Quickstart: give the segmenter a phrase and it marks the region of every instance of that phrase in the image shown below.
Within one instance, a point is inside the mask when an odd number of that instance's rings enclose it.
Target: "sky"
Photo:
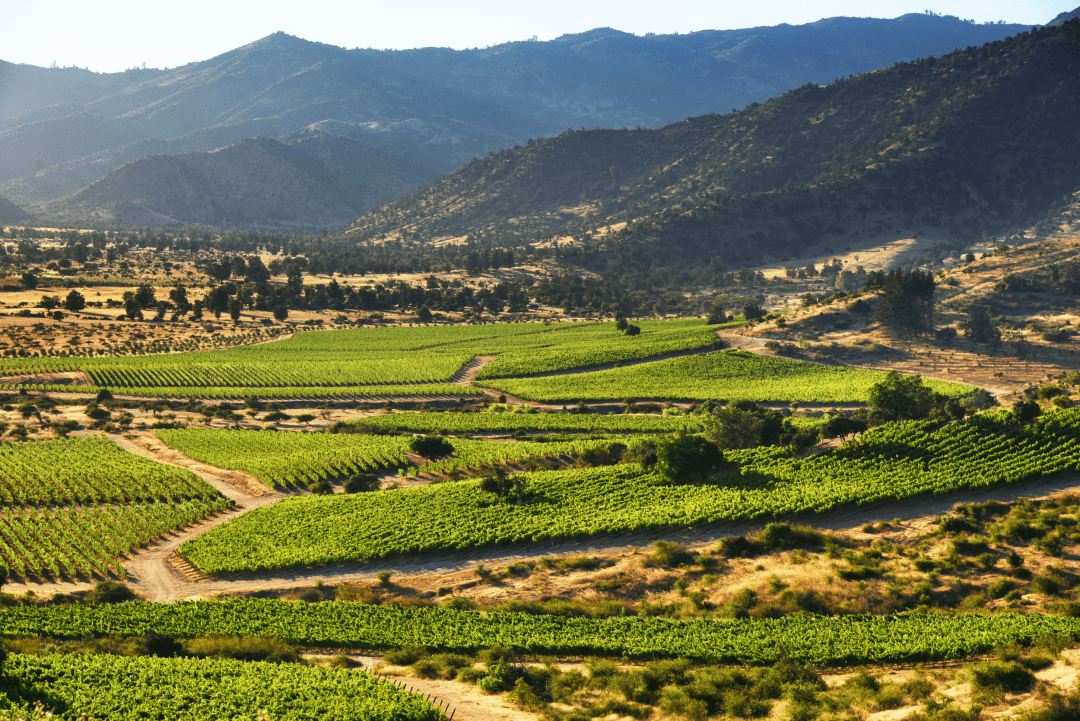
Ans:
[[[78,66],[101,72],[114,72],[137,66],[169,68],[209,58],[279,31],[311,40],[349,48],[481,47],[534,37],[545,40],[598,27],[610,27],[640,35],[649,32],[663,34],[790,23],[801,24],[835,16],[892,17],[926,10],[980,22],[1001,20],[1027,25],[1044,24],[1061,12],[1075,8],[1080,0],[830,0],[757,0],[753,2],[721,0],[539,0],[527,3],[510,0],[262,0],[0,0],[0,60],[42,66]]]

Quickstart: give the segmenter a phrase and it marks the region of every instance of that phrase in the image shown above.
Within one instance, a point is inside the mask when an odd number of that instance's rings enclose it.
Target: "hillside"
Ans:
[[[1052,20],[1048,25],[1059,25],[1076,18],[1080,17],[1080,7],[1078,7],[1071,11],[1061,13]]]
[[[0,197],[0,226],[7,224],[25,224],[33,222],[35,218],[5,198]]]
[[[430,176],[410,167],[399,157],[350,138],[308,130],[278,140],[265,138],[246,139],[220,150],[149,156],[125,165],[79,191],[59,199],[32,205],[36,213],[65,224],[84,219],[125,225],[195,223],[215,225],[296,228],[323,228],[337,225],[432,180]]]
[[[979,237],[981,233],[1022,225],[1080,185],[1080,141],[1072,130],[1080,111],[1080,63],[1076,62],[1080,25],[1072,22],[934,58],[894,66],[821,86],[808,84],[765,103],[732,114],[700,116],[654,130],[573,131],[476,160],[425,189],[360,218],[345,232],[353,240],[405,237],[488,237],[512,245],[572,234],[580,239],[627,221],[632,225],[602,237],[617,263],[638,262],[646,267],[660,254],[670,263],[682,249],[688,262],[719,256],[728,267],[796,259],[802,254],[920,234]]]
[[[309,129],[364,141],[434,178],[450,172],[476,156],[577,127],[656,127],[686,118],[756,103],[808,82],[820,82],[1003,37],[1022,28],[1003,24],[976,25],[949,17],[910,15],[893,20],[835,18],[804,25],[638,37],[606,27],[545,42],[513,42],[487,48],[457,51],[437,48],[396,51],[347,49],[305,41],[281,32],[211,59],[170,70],[137,70],[105,75],[74,69],[47,69],[0,63],[0,192],[20,203],[56,199],[78,190],[111,171],[143,157],[221,148],[251,136],[280,137]],[[371,179],[392,186],[411,181],[409,175]]]

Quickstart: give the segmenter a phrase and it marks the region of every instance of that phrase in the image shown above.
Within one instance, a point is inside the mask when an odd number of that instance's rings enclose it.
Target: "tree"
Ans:
[[[60,306],[61,302],[57,296],[42,296],[42,297],[38,305],[46,310],[52,310]]]
[[[751,300],[744,305],[742,311],[744,319],[750,321],[755,321],[759,320],[764,316],[764,312],[758,303]]]
[[[528,484],[524,474],[508,474],[504,468],[498,466],[481,479],[481,489],[486,492],[494,494],[500,498],[507,499],[513,497],[519,502],[526,500],[528,493]]]
[[[31,271],[27,271],[22,274],[20,279],[22,287],[27,290],[32,290],[36,288],[38,284],[38,280],[35,274]]]
[[[636,336],[640,334],[642,330],[638,326],[630,324],[626,328],[624,332],[626,336]]]
[[[995,350],[1001,343],[1001,331],[994,325],[986,308],[982,306],[975,306],[971,310],[967,321],[963,323],[964,335],[973,342],[984,344]]]
[[[185,286],[182,283],[178,282],[169,292],[169,299],[175,307],[178,314],[181,316],[185,315],[191,310],[192,306],[188,300]]]
[[[723,453],[715,443],[700,436],[687,434],[682,431],[676,435],[666,437],[657,443],[657,472],[670,483],[683,482],[700,482],[723,467],[725,461]]]
[[[1012,407],[1012,413],[1017,422],[1023,425],[1027,425],[1041,415],[1042,410],[1038,402],[1033,400],[1026,401],[1024,400],[1017,400]]]
[[[232,298],[228,303],[228,311],[231,319],[235,322],[239,321],[243,307],[242,302],[237,298]]]
[[[928,416],[931,409],[941,401],[941,396],[922,383],[922,377],[905,375],[892,370],[883,381],[871,386],[869,393],[869,404],[884,420],[889,421],[922,419]]]
[[[705,434],[716,446],[722,449],[743,449],[756,447],[760,444],[764,420],[751,411],[731,407],[717,410],[714,414],[712,419],[706,425]]]
[[[204,305],[202,300],[200,299],[195,301],[192,307],[192,320],[197,321],[201,321],[203,316]]]
[[[141,320],[143,316],[141,307],[133,294],[127,291],[124,295],[125,313],[126,317],[130,320]]]
[[[424,323],[429,323],[432,319],[432,315],[431,310],[425,305],[421,306],[417,313],[417,321]]]
[[[147,284],[141,284],[133,296],[140,308],[145,309],[150,307],[156,305],[156,293],[154,288]]]
[[[721,304],[717,303],[713,305],[713,307],[707,320],[707,325],[723,324],[726,320],[726,314]]]
[[[432,459],[444,457],[452,455],[455,449],[452,443],[448,440],[440,436],[430,435],[414,437],[410,442],[409,447],[412,452],[427,459]]]
[[[872,279],[868,276],[867,287],[880,285],[882,293],[875,308],[875,320],[890,332],[905,336],[919,334],[933,331],[933,296],[936,286],[932,273],[917,270],[905,271],[895,269],[886,274],[878,274]]]
[[[826,438],[834,438],[839,437],[842,441],[846,441],[847,436],[863,432],[867,430],[867,424],[864,420],[841,414],[832,417],[827,421],[822,429],[822,435]]]
[[[283,322],[288,318],[289,312],[287,307],[283,304],[279,304],[273,307],[273,316],[276,321]]]
[[[946,326],[937,330],[935,334],[935,339],[947,347],[951,347],[952,343],[955,339],[957,335],[957,330],[950,326]]]

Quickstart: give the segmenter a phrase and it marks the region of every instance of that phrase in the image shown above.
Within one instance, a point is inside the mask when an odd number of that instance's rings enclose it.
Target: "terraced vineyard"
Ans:
[[[320,479],[336,480],[361,472],[405,467],[408,463],[405,456],[412,437],[333,434],[299,434],[270,431],[239,431],[219,429],[158,430],[159,437],[167,444],[188,456],[224,468],[247,471],[274,488],[303,487]],[[475,467],[538,456],[554,456],[577,453],[607,442],[602,440],[588,440],[547,443],[449,439],[455,450],[454,456],[421,465],[422,470],[439,473],[460,467]]]
[[[1020,430],[983,415],[968,422],[943,425],[909,422],[884,426],[839,449],[802,459],[791,458],[780,446],[727,453],[739,469],[708,483],[668,486],[636,464],[528,474],[533,500],[524,503],[500,502],[468,481],[345,497],[294,498],[244,515],[182,545],[181,552],[196,568],[208,573],[260,570],[377,558],[392,554],[594,535],[647,528],[680,527],[726,520],[780,517],[803,512],[822,512],[833,508],[1031,479],[1075,470],[1080,467],[1080,410],[1057,411]]]
[[[420,432],[444,430],[455,433],[473,433],[524,430],[547,431],[577,431],[581,432],[604,431],[619,433],[658,433],[673,432],[688,426],[696,427],[695,417],[638,414],[626,415],[610,415],[586,413],[533,413],[527,412],[495,413],[410,412],[387,414],[366,418],[356,423],[378,427]]]
[[[388,681],[378,681],[368,673],[343,669],[327,669],[291,663],[246,662],[223,659],[136,657],[82,654],[14,655],[4,661],[5,674],[27,703],[42,697],[63,707],[63,718],[91,718],[115,721],[205,719],[254,719],[264,710],[275,721],[330,719],[345,721],[442,721],[446,714],[419,695],[408,692]]]
[[[662,617],[626,616],[599,618],[495,612],[458,611],[437,607],[407,607],[336,602],[302,603],[272,599],[235,599],[167,604],[132,603],[104,606],[13,607],[0,612],[0,636],[15,637],[35,635],[66,638],[105,634],[139,637],[150,631],[184,637],[218,634],[280,637],[297,644],[358,649],[384,649],[415,645],[437,650],[469,651],[500,645],[534,653],[599,655],[632,658],[687,658],[716,663],[769,664],[784,654],[819,664],[860,664],[955,659],[1010,643],[1028,643],[1054,634],[1074,638],[1080,633],[1080,619],[1032,614],[970,615],[927,614],[835,617],[789,616],[778,619],[710,619],[676,620]]]
[[[120,357],[0,358],[0,376],[77,371],[87,374],[88,386],[50,386],[39,389],[95,393],[100,387],[131,395],[182,397],[240,398],[254,395],[267,398],[349,396],[438,395],[476,394],[480,391],[447,382],[476,355],[499,355],[482,373],[486,376],[524,374],[616,362],[666,353],[709,347],[716,340],[713,329],[700,319],[641,322],[642,334],[630,337],[617,330],[614,323],[531,323],[403,328],[379,328],[306,332],[284,340],[214,351]]]
[[[0,446],[0,559],[14,574],[25,580],[33,578],[75,579],[123,573],[117,559],[166,532],[183,527],[232,504],[192,472],[168,466],[127,453],[101,435]]]
[[[553,402],[620,400],[628,398],[649,399],[791,401],[813,403],[866,402],[870,386],[883,380],[886,372],[857,370],[747,353],[742,351],[722,351],[659,361],[630,367],[543,378],[484,381],[483,386],[509,393],[530,401]],[[975,390],[970,386],[927,379],[926,384],[936,391],[952,396],[960,396]]]

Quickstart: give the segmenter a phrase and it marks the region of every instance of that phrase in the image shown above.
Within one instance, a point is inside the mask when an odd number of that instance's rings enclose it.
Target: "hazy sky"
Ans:
[[[810,0],[663,0],[539,0],[530,3],[511,0],[261,0],[137,0],[0,0],[0,59],[20,63],[87,67],[96,71],[116,71],[145,63],[149,67],[173,67],[214,56],[280,30],[307,39],[345,47],[404,48],[435,46],[459,48],[480,47],[537,36],[542,40],[604,26],[638,34],[737,28],[786,23],[799,24],[834,16],[889,17],[927,10],[982,22],[1000,20],[1028,25],[1043,24],[1062,11],[1074,9],[1080,0],[833,0],[827,3]]]

